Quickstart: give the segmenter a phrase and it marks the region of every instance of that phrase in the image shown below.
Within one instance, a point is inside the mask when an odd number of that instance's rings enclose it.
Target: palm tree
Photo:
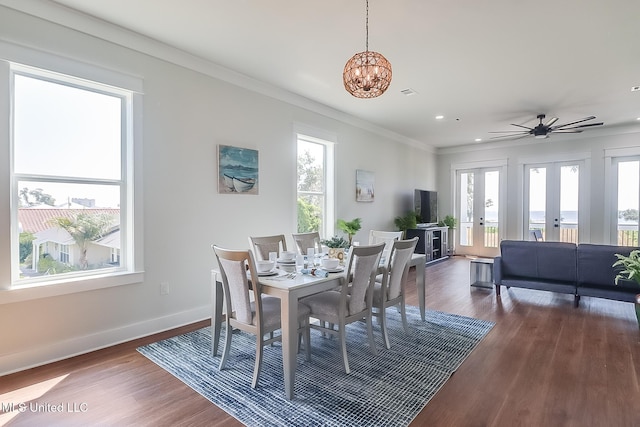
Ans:
[[[104,213],[95,213],[91,214],[83,213],[77,213],[72,218],[60,217],[54,218],[50,221],[55,225],[67,231],[81,250],[80,264],[82,269],[88,269],[87,252],[88,244],[104,236],[110,229],[114,219],[112,215]]]

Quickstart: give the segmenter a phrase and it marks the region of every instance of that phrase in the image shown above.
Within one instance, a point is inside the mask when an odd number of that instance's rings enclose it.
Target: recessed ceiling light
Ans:
[[[437,120],[441,120],[444,119],[444,116],[442,115],[437,115],[439,116],[435,116],[436,121]]]
[[[482,138],[477,138],[473,141],[477,142],[481,142],[482,140]]]
[[[633,86],[631,89],[632,92],[639,91],[640,91],[640,86]]]
[[[639,120],[640,122],[640,117],[639,117],[635,120]]]

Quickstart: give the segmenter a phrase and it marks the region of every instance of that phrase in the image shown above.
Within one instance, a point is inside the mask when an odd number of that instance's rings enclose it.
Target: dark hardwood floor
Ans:
[[[469,287],[469,259],[456,257],[427,267],[427,308],[494,321],[496,325],[451,378],[413,421],[414,426],[640,426],[640,335],[632,304],[584,297],[578,309],[574,308],[572,296],[520,289],[503,289],[499,299],[493,290]],[[0,403],[35,402],[64,406],[62,414],[51,410],[0,413],[0,425],[23,426],[237,426],[241,424],[178,380],[139,354],[135,349],[141,345],[205,326],[208,321],[192,325],[0,378]],[[407,300],[410,304],[418,305],[413,271]]]

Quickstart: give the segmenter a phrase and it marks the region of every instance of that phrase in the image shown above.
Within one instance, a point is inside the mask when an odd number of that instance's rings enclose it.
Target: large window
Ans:
[[[11,265],[11,286],[58,283],[65,278],[75,280],[134,271],[133,225],[133,92],[97,82],[12,63],[10,71],[12,123],[11,144],[11,234],[13,242]]]
[[[318,231],[323,238],[328,238],[333,232],[334,226],[333,203],[333,144],[327,141],[300,134],[297,134],[297,232],[303,232]]]

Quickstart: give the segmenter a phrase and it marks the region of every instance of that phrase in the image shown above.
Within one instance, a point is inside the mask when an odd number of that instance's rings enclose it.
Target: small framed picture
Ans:
[[[224,145],[218,145],[218,192],[226,194],[251,194],[255,195],[259,194],[259,183],[258,152],[257,150]]]
[[[375,194],[374,189],[374,172],[362,170],[356,170],[356,201],[361,202],[373,202]]]

